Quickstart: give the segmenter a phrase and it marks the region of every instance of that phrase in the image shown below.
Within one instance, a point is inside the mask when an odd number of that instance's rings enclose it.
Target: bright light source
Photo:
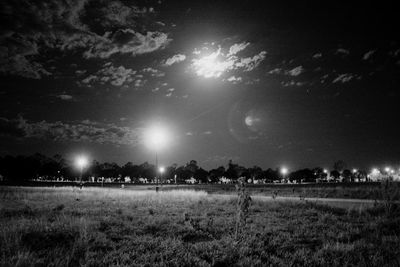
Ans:
[[[280,170],[280,172],[282,175],[286,175],[288,173],[288,169],[286,167],[282,167]]]
[[[150,127],[145,131],[144,136],[144,141],[146,146],[151,149],[157,151],[162,149],[166,147],[170,141],[171,139],[170,133],[167,130],[167,129],[159,125],[155,125],[151,127]]]
[[[323,173],[327,174],[329,172],[327,171],[329,170],[325,169],[324,168]]]
[[[385,172],[388,172],[386,173],[390,172],[390,167],[385,167],[384,171],[385,169]]]
[[[380,172],[377,168],[373,168],[371,173],[374,175],[378,175]]]
[[[352,171],[353,173],[357,173],[359,171],[357,169],[353,169]]]
[[[82,169],[86,167],[88,165],[88,161],[87,157],[80,155],[82,156],[79,156],[77,157],[75,162],[78,168]]]
[[[165,167],[160,167],[159,170],[159,171],[162,175],[165,171]]]
[[[196,59],[193,60],[192,66],[193,66],[195,71],[198,76],[202,76],[206,78],[216,78],[220,77],[223,73],[231,68],[233,63],[231,60],[226,61],[222,60],[222,61],[217,59],[221,56],[221,48],[218,49],[218,50],[206,56]]]

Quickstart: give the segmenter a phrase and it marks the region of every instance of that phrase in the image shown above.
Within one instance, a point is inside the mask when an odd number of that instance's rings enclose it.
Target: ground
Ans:
[[[238,237],[234,237],[237,208],[235,195],[213,195],[202,191],[180,190],[160,191],[102,188],[50,188],[0,187],[0,265],[5,266],[136,266],[269,266],[400,266],[400,212],[396,204],[379,203],[372,207],[340,208],[303,201],[283,201],[273,200],[265,201],[254,197],[249,210],[249,216]]]

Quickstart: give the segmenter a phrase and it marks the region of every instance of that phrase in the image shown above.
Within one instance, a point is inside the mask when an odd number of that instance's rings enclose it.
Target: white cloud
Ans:
[[[321,58],[322,57],[322,53],[317,53],[312,56],[315,60],[316,59]]]
[[[60,99],[65,101],[69,101],[73,99],[74,98],[70,95],[65,94],[62,94],[55,96]]]
[[[304,72],[305,71],[303,67],[301,66],[297,66],[299,67],[296,67],[286,72],[287,75],[293,76],[297,76]]]
[[[270,74],[282,74],[284,72],[283,69],[279,68],[276,68],[271,70],[267,73]]]
[[[45,51],[80,51],[85,58],[107,58],[116,54],[129,54],[134,56],[155,51],[163,48],[168,45],[171,40],[167,33],[155,30],[150,31],[146,30],[150,24],[141,18],[147,17],[149,13],[153,13],[152,9],[144,7],[140,8],[120,1],[99,1],[94,5],[90,5],[90,12],[96,13],[95,23],[91,20],[82,19],[88,15],[89,0],[73,0],[65,1],[59,0],[30,1],[22,3],[18,1],[0,1],[0,10],[6,10],[7,14],[2,21],[3,27],[0,31],[0,73],[12,74],[34,79],[38,79],[51,74],[40,61],[47,56]],[[100,35],[99,26],[103,27]]]
[[[81,83],[88,84],[95,82],[98,82],[104,84],[108,82],[112,85],[117,86],[121,86],[127,83],[136,82],[141,79],[136,79],[136,71],[123,66],[115,67],[107,63],[103,65],[103,68],[97,71],[95,75],[90,75],[81,81],[83,82]]]
[[[83,54],[85,58],[108,58],[112,55],[119,53],[120,54],[130,54],[134,56],[136,55],[148,53],[164,48],[172,39],[169,39],[167,34],[160,32],[147,32],[145,36],[143,34],[130,29],[124,29],[118,31],[110,36],[111,33],[107,33],[103,36],[94,38],[93,39],[89,38],[88,41],[84,46],[90,48]],[[124,40],[123,44],[118,40]]]
[[[0,135],[6,135],[21,138],[29,138],[48,139],[58,141],[93,142],[92,143],[123,145],[138,145],[142,140],[143,129],[139,128],[121,127],[114,124],[107,124],[95,122],[87,120],[79,122],[71,122],[67,123],[59,121],[53,122],[42,121],[38,122],[29,122],[20,116],[18,119],[12,119],[0,118]]]
[[[142,72],[147,73],[151,73],[149,74],[153,77],[164,77],[165,75],[165,73],[159,70],[149,67],[142,69]]]
[[[82,81],[84,84],[88,84],[92,82],[93,81],[95,81],[99,79],[99,77],[95,75],[91,75],[89,76],[82,80]]]
[[[229,50],[229,52],[227,56],[229,57],[230,56],[235,55],[239,52],[243,50],[249,45],[251,44],[249,43],[243,42],[241,43],[232,45]]]
[[[302,82],[291,80],[292,81],[282,82],[281,81],[281,85],[285,87],[299,86],[298,87],[305,85],[304,84],[306,83]]]
[[[242,77],[230,76],[232,77],[227,78],[226,80],[233,83],[234,84],[238,83],[242,81]]]
[[[352,74],[350,73],[346,73],[344,74],[339,74],[332,82],[332,83],[336,83],[340,82],[342,83],[346,83],[350,81],[354,78],[356,77]]]
[[[88,71],[84,70],[77,70],[76,69],[75,74],[80,75],[82,75],[86,73]]]
[[[364,60],[367,60],[371,58],[375,52],[375,50],[371,50],[367,52],[363,55],[362,59]]]
[[[240,68],[240,67],[244,68],[244,71],[251,71],[255,69],[265,58],[267,53],[266,51],[261,51],[260,53],[252,57],[242,58],[237,64],[236,62],[236,66]]]
[[[346,49],[342,48],[338,48],[335,53],[335,54],[348,55],[350,54],[350,51]]]
[[[252,71],[264,60],[266,56],[266,52],[262,51],[252,57],[240,58],[235,55],[227,56],[223,53],[220,46],[217,50],[205,56],[200,56],[192,60],[191,68],[193,69],[198,76],[202,76],[206,78],[218,78],[223,74],[230,71],[235,70]]]
[[[169,66],[173,65],[173,64],[181,62],[185,60],[186,58],[186,56],[182,54],[178,54],[173,56],[172,57],[167,59],[164,64],[164,65]]]

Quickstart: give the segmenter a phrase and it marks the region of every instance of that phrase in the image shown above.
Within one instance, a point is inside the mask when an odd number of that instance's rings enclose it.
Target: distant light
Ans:
[[[329,170],[325,169],[324,168],[323,173],[327,174],[329,172],[327,171]]]
[[[75,162],[78,168],[82,169],[88,165],[88,161],[87,157],[86,157],[82,155],[77,157]]]
[[[377,168],[373,168],[371,173],[374,175],[378,175],[380,172]]]
[[[286,167],[282,167],[280,170],[280,172],[282,175],[286,175],[288,173],[288,169]]]
[[[154,125],[145,130],[144,137],[144,139],[145,145],[149,148],[153,150],[157,150],[157,151],[166,147],[170,141],[171,139],[170,134],[166,128],[160,125]]]
[[[393,170],[392,168],[390,171],[391,174],[394,174],[395,172],[394,168]]]
[[[160,166],[159,171],[161,174],[165,172],[165,167],[161,167]]]
[[[385,169],[385,172],[389,173],[391,169],[390,167],[385,167],[384,171]]]
[[[357,173],[359,171],[357,169],[353,169],[352,171],[353,173]]]

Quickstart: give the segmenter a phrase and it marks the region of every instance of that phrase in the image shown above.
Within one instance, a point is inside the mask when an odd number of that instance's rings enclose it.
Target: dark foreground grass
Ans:
[[[250,215],[242,235],[238,240],[234,239],[236,199],[231,196],[215,196],[200,192],[187,191],[151,192],[114,189],[26,188],[2,187],[0,191],[0,264],[6,266],[201,266],[400,266],[400,223],[399,208],[394,208],[389,215],[382,206],[367,210],[346,210],[304,202],[253,202],[250,209]]]

